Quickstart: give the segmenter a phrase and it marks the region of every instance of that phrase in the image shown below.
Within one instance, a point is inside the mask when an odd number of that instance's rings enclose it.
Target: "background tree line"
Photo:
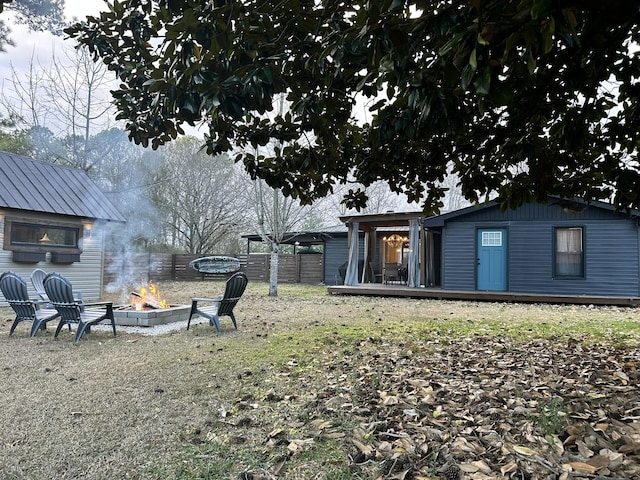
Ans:
[[[229,154],[208,155],[202,148],[203,139],[195,132],[155,150],[132,143],[114,119],[115,112],[110,101],[109,90],[113,85],[105,66],[92,62],[84,50],[64,49],[45,63],[32,58],[27,76],[14,71],[11,79],[4,82],[0,100],[2,124],[0,131],[0,150],[11,152],[83,170],[101,187],[128,220],[128,225],[112,236],[110,248],[117,250],[123,248],[155,252],[179,252],[200,254],[244,252],[246,247],[239,236],[250,233],[263,235],[265,252],[278,252],[287,232],[338,224],[338,216],[354,212],[340,202],[345,191],[338,189],[326,198],[304,206],[258,179],[251,179],[241,165],[234,162]],[[360,214],[413,209],[381,181],[367,187],[370,203]],[[264,150],[276,148],[268,144]]]

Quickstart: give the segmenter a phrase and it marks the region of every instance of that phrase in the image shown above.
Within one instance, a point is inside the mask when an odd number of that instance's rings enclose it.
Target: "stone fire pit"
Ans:
[[[116,325],[127,326],[140,326],[149,327],[182,321],[187,321],[190,313],[190,305],[173,305],[168,308],[161,308],[137,310],[134,305],[124,305],[126,306],[114,307],[114,316]]]

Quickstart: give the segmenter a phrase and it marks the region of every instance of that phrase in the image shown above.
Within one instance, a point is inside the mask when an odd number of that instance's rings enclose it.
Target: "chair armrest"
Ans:
[[[101,302],[87,302],[89,303],[83,302],[76,302],[78,305],[86,307],[90,307],[94,306],[99,307],[112,307],[114,302],[110,301],[103,301]]]
[[[212,298],[191,298],[192,302],[219,302],[222,300],[222,296],[219,297],[214,299]]]

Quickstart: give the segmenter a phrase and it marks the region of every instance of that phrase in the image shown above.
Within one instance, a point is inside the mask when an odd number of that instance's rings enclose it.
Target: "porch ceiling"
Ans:
[[[378,227],[407,226],[409,225],[409,220],[414,219],[423,220],[424,214],[421,210],[417,212],[394,212],[374,214],[356,215],[345,216],[339,217],[343,223],[348,224],[355,222],[359,222],[359,230],[367,230],[371,228]]]

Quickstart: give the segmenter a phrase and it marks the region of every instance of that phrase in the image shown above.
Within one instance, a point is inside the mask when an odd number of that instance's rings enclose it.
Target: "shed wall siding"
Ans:
[[[582,295],[640,296],[640,278],[639,232],[635,222],[607,211],[603,211],[603,216],[593,215],[589,218],[579,215],[559,215],[553,221],[516,221],[495,221],[492,216],[484,216],[482,221],[474,214],[475,222],[463,222],[461,218],[447,224],[444,229],[443,270],[443,288],[455,290],[475,290],[476,247],[475,242],[476,228],[507,228],[508,254],[508,290],[513,292]],[[585,262],[585,279],[559,279],[553,277],[554,247],[554,227],[569,227],[584,226]]]
[[[339,267],[346,261],[348,249],[346,238],[339,238],[326,241],[324,247],[324,265],[323,280],[326,285],[336,285],[340,283]]]
[[[445,246],[442,251],[442,287],[446,289],[455,290],[475,290],[475,270],[476,262],[475,239],[475,225],[470,223],[452,223],[443,230],[443,245]]]
[[[553,273],[553,227],[549,222],[533,221],[531,222],[519,222],[511,224],[508,230],[508,257],[509,261],[508,272],[508,287],[509,291],[532,292],[548,292]]]

